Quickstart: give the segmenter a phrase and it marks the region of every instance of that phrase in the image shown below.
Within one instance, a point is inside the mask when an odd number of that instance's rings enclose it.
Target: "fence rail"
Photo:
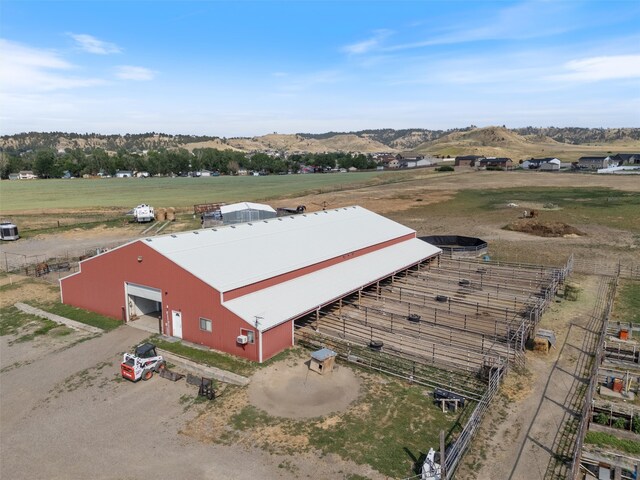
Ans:
[[[594,397],[598,384],[598,371],[606,353],[605,350],[605,342],[608,325],[608,320],[610,316],[615,296],[615,292],[618,285],[618,277],[615,277],[614,282],[607,282],[607,290],[603,295],[599,293],[599,297],[595,307],[594,306],[595,314],[600,316],[602,324],[599,334],[599,338],[592,368],[590,374],[590,381],[585,396],[572,457],[571,470],[568,478],[571,480],[579,480],[582,472],[581,465],[582,449],[584,444],[584,440],[591,420],[591,413]]]

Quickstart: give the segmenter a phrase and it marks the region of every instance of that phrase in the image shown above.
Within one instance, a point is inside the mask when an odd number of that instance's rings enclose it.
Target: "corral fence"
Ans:
[[[499,388],[503,376],[508,369],[489,365],[475,379],[451,372],[443,372],[445,377],[440,377],[432,367],[415,360],[411,360],[382,352],[370,352],[365,348],[359,347],[343,340],[329,337],[325,335],[298,331],[296,335],[296,343],[310,349],[325,347],[331,348],[343,359],[349,362],[407,380],[413,383],[432,388],[443,388],[463,396],[477,403],[459,435],[451,443],[446,451],[443,480],[453,478],[455,471],[487,412],[493,399]],[[410,478],[422,478],[418,475]]]
[[[591,421],[594,396],[599,383],[598,378],[598,371],[603,361],[606,354],[605,343],[608,325],[608,321],[613,307],[616,289],[618,285],[618,277],[615,277],[614,281],[606,283],[607,287],[607,292],[599,292],[598,298],[594,310],[595,314],[600,316],[602,324],[590,374],[590,381],[586,392],[576,436],[576,440],[572,457],[571,470],[567,478],[570,480],[578,480],[582,478],[583,471],[581,465],[583,443]]]
[[[574,259],[574,270],[579,273],[617,277],[624,279],[640,280],[640,264],[620,261],[616,262],[596,262],[583,259]]]
[[[78,263],[83,260],[105,252],[118,245],[118,243],[111,246],[106,246],[94,247],[72,253],[68,252],[63,255],[54,257],[49,257],[45,255],[29,255],[6,252],[2,252],[2,256],[0,259],[0,269],[8,273],[42,278],[42,279],[55,281],[79,270]]]
[[[459,464],[482,422],[482,419],[489,409],[491,403],[500,386],[501,381],[505,371],[496,369],[490,374],[487,389],[469,418],[466,423],[462,431],[457,438],[446,451],[444,467],[441,473],[441,480],[449,480],[454,478],[455,472]],[[407,478],[403,480],[419,480],[423,477],[419,473],[418,475]]]

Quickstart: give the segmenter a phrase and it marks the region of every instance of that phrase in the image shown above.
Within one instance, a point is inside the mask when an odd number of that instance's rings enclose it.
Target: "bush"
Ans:
[[[627,423],[626,419],[622,418],[616,418],[613,422],[612,426],[615,428],[620,429],[626,429],[627,425]]]
[[[632,431],[637,434],[640,434],[640,415],[638,414],[637,414],[633,416],[632,421]]]
[[[608,425],[609,423],[609,415],[606,414],[601,412],[602,413],[598,413],[595,417],[594,420],[597,424],[604,425]]]
[[[453,166],[446,165],[444,166],[437,167],[436,166],[435,171],[442,172],[448,172],[455,171],[455,170]]]

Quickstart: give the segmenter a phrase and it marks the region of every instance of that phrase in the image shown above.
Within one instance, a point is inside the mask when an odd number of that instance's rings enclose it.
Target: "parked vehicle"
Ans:
[[[121,373],[123,378],[136,382],[141,379],[146,381],[152,377],[154,372],[159,372],[166,368],[166,363],[161,355],[157,355],[155,345],[147,342],[136,347],[134,354],[124,353],[121,365]]]

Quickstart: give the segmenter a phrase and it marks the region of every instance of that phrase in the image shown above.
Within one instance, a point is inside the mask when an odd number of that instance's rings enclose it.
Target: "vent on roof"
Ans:
[[[229,226],[233,229],[237,228],[234,226],[236,225],[234,225]]]
[[[193,231],[194,234],[198,235],[200,233],[197,231]]]
[[[268,221],[267,220],[263,220],[264,223],[268,223]]]
[[[173,234],[170,236],[173,238],[177,238],[177,236]]]
[[[148,242],[152,242],[152,240],[153,239],[149,238],[144,239]]]
[[[249,227],[250,226],[254,225],[252,223],[248,223]]]
[[[294,217],[292,216],[289,217],[292,219],[294,219]]]
[[[214,228],[210,229],[213,231],[217,231],[218,230]]]
[[[318,215],[318,213],[316,212],[314,212],[314,215]]]

